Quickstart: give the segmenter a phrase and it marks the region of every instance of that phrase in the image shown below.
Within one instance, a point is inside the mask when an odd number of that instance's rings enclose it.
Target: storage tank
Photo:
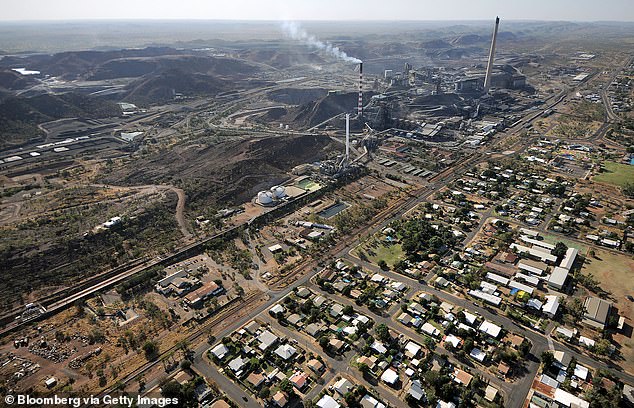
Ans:
[[[271,192],[265,191],[260,191],[257,196],[257,202],[260,204],[264,205],[271,204],[273,200],[273,198]]]
[[[273,194],[274,198],[279,199],[285,196],[286,196],[285,189],[283,186],[275,186],[271,188],[271,193]]]

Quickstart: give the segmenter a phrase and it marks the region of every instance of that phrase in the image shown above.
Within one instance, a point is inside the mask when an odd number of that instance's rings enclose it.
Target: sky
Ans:
[[[221,20],[439,20],[488,20],[497,15],[506,20],[624,21],[634,21],[634,2],[629,0],[405,0],[177,0],[3,0],[0,21],[41,20],[55,20],[184,19]]]

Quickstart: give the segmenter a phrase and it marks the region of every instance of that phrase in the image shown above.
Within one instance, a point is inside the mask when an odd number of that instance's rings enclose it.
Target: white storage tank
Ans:
[[[257,196],[257,202],[260,204],[264,205],[271,204],[273,200],[273,197],[271,192],[265,191],[260,191]]]
[[[273,186],[275,187],[271,188],[271,193],[273,194],[274,198],[279,199],[285,196],[286,196],[285,189],[285,187],[281,186]]]

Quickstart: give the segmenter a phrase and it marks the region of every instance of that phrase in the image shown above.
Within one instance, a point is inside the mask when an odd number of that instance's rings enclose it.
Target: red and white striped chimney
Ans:
[[[358,117],[361,118],[363,117],[363,64],[361,61],[359,64],[359,85],[358,106]]]

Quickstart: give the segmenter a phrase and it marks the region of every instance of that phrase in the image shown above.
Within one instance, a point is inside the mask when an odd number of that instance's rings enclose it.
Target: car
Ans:
[[[626,298],[630,301],[634,302],[634,297],[631,295],[627,295]]]

